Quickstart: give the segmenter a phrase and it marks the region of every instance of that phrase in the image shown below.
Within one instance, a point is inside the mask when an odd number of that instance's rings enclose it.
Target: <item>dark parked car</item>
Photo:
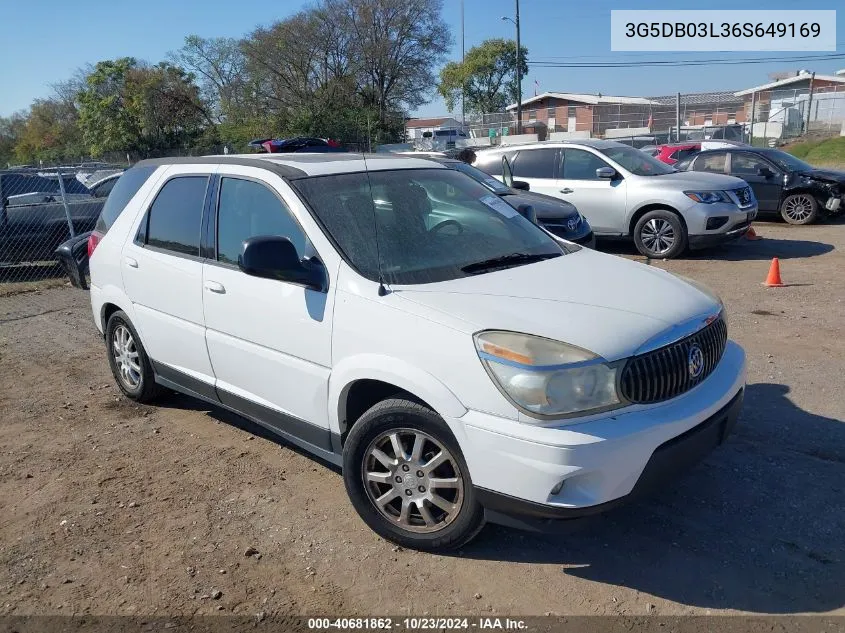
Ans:
[[[779,213],[787,223],[800,225],[813,223],[823,214],[834,215],[842,213],[845,208],[845,172],[816,168],[781,150],[770,148],[738,147],[703,151],[675,165],[680,170],[722,173],[741,178],[751,186],[758,201],[760,213]]]
[[[63,204],[58,179],[32,173],[0,173],[0,264],[17,264],[27,262],[51,261],[55,259],[54,250],[71,236],[68,224],[68,211],[76,235],[93,229],[104,203],[105,198],[98,198],[71,175],[65,176],[63,182],[68,201],[68,208]]]
[[[510,187],[477,168],[458,160],[443,158],[430,158],[451,168],[465,173],[515,208],[531,206],[536,216],[537,223],[551,234],[569,241],[591,248],[595,248],[595,237],[589,223],[571,203],[549,196],[529,191],[527,183],[515,180]]]

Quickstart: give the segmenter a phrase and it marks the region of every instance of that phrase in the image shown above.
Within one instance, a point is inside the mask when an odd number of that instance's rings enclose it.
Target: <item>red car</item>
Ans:
[[[667,164],[672,165],[702,150],[700,143],[677,143],[675,144],[668,144],[660,145],[651,150],[652,155],[659,160]]]

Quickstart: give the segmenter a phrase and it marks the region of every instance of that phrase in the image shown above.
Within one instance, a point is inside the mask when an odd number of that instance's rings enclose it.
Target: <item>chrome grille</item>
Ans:
[[[727,327],[722,316],[697,332],[679,341],[653,351],[630,358],[623,369],[621,377],[620,388],[623,397],[630,402],[640,404],[661,402],[675,397],[691,389],[705,379],[714,369],[723,355],[727,340]],[[702,352],[703,367],[699,375],[694,377],[690,369],[690,350],[696,344]]]

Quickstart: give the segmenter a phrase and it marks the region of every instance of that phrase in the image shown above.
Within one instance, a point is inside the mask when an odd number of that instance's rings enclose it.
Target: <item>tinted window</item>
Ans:
[[[598,180],[596,170],[600,168],[609,166],[606,162],[597,156],[587,151],[576,149],[565,149],[563,157],[563,169],[562,171],[564,179],[584,180]]]
[[[552,148],[544,148],[540,149],[533,149],[521,150],[517,155],[515,161],[511,161],[513,174],[514,178],[542,178],[549,179],[554,178],[555,159],[559,150]]]
[[[167,182],[159,192],[149,210],[146,241],[148,245],[184,254],[198,256],[199,250],[202,215],[208,180],[206,176],[188,176],[175,178]]]
[[[759,174],[760,169],[764,168],[773,171],[770,165],[766,162],[751,154],[737,153],[733,153],[731,161],[731,173],[741,175],[750,175],[755,176]]]
[[[104,198],[108,196],[114,187],[118,179],[117,178],[113,178],[91,189],[94,196],[100,198]]]
[[[471,165],[461,162],[449,164],[451,167],[469,176],[494,192],[498,194],[506,194],[510,192],[510,188],[481,170]]]
[[[631,173],[640,176],[649,176],[664,175],[677,171],[672,167],[651,156],[631,147],[619,145],[605,148],[598,150],[603,154]]]
[[[474,166],[489,174],[502,176],[502,156],[507,157],[509,162],[513,163],[513,158],[515,151],[506,152],[486,153],[477,155],[476,161],[474,162]]]
[[[674,152],[670,157],[678,161],[682,160],[697,153],[698,150],[694,149],[679,149]]]
[[[250,237],[269,235],[288,237],[296,248],[298,253],[303,257],[306,240],[305,235],[288,210],[274,193],[264,185],[255,182],[233,178],[222,178],[218,210],[218,261],[237,265],[243,242]]]
[[[718,153],[702,155],[697,158],[693,166],[693,170],[698,171],[703,171],[720,173],[724,173],[725,168],[726,156],[726,152],[718,152]]]
[[[464,269],[467,265],[516,253],[556,256],[562,254],[561,248],[540,229],[520,215],[514,208],[466,175],[450,169],[416,169],[369,172],[369,186],[367,174],[359,173],[306,178],[293,181],[346,260],[367,278],[377,280],[380,274],[387,283],[406,284],[430,283],[467,276],[475,273]]]
[[[118,178],[107,198],[96,225],[96,230],[102,233],[106,233],[138,191],[157,168],[153,166],[144,166],[130,168]]]

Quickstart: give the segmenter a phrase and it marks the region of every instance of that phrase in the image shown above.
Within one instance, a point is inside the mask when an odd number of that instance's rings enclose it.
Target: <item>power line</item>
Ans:
[[[806,61],[821,61],[845,58],[845,52],[827,55],[784,57],[730,59],[680,60],[644,60],[633,62],[596,62],[570,63],[539,59],[532,60],[531,65],[535,67],[562,68],[621,68],[645,66],[679,67],[709,65],[734,65]]]

